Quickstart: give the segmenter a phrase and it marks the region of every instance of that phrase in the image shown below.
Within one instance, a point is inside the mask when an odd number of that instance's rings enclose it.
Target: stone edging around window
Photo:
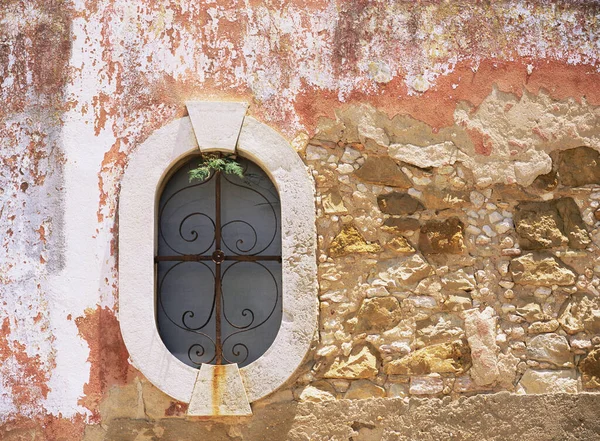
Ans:
[[[154,258],[155,250],[157,193],[165,176],[180,160],[198,151],[199,145],[202,151],[233,151],[256,162],[269,174],[279,192],[281,201],[283,313],[281,327],[273,344],[261,358],[238,370],[249,402],[255,401],[273,392],[292,376],[306,354],[317,328],[316,234],[314,198],[314,186],[302,161],[286,140],[272,129],[250,117],[244,117],[246,107],[245,103],[187,103],[190,116],[179,119],[154,132],[132,155],[122,180],[119,205],[119,318],[122,334],[132,362],[156,387],[176,399],[188,403],[212,392],[194,388],[200,371],[179,361],[166,348],[158,333],[155,317],[155,281]]]

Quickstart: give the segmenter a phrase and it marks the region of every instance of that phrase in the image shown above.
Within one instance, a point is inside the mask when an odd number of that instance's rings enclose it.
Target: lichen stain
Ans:
[[[104,177],[105,175],[111,176],[115,170],[124,170],[127,158],[127,154],[121,150],[121,146],[126,140],[117,139],[115,143],[111,147],[105,154],[102,163],[102,168],[98,177],[98,185],[100,197],[100,206],[97,215],[99,224],[104,220],[104,215],[101,208],[107,205],[110,194],[105,190]],[[112,210],[111,215],[115,213]]]
[[[36,27],[31,44],[33,53],[44,55],[44,62],[37,62],[33,59],[30,60],[33,76],[33,84],[36,85],[36,93],[41,94],[54,94],[60,91],[66,82],[68,70],[63,68],[69,63],[71,42],[69,36],[70,20],[65,10],[60,14],[55,14],[52,20],[46,23],[41,23]],[[50,56],[57,59],[49,61],[46,57]],[[61,5],[55,10],[59,13],[59,8],[67,5]],[[59,4],[64,2],[56,1],[51,3]]]
[[[357,69],[357,63],[360,57],[361,46],[360,42],[365,29],[368,25],[364,22],[370,18],[365,14],[365,10],[370,3],[365,0],[358,0],[349,2],[342,2],[340,6],[339,20],[336,25],[333,39],[334,43],[333,60],[334,68],[338,76],[358,70]]]
[[[38,110],[51,106],[56,116],[64,107],[63,90],[68,80],[71,39],[70,31],[71,25],[70,8],[66,1],[61,0],[28,2],[27,6],[21,2],[8,0],[4,2],[0,11],[0,31],[5,36],[0,47],[0,76],[3,80],[2,89],[3,106],[0,110],[0,117],[4,118],[11,113],[33,113],[31,106]]]
[[[46,232],[44,225],[40,225],[39,229],[35,230],[39,235],[39,239],[41,243],[45,244],[47,243]]]
[[[108,115],[107,114],[108,109],[108,105],[110,101],[110,97],[104,93],[100,93],[92,98],[92,103],[96,116],[94,126],[94,132],[97,137],[105,127]]]
[[[8,382],[2,386],[10,391],[10,395],[17,410],[17,414],[29,414],[32,407],[40,406],[43,399],[47,397],[49,390],[47,385],[50,375],[48,366],[44,364],[39,355],[33,356],[28,355],[24,344],[15,340],[8,340],[11,332],[10,317],[5,317],[0,330],[0,370],[5,371],[3,377],[8,378]]]
[[[90,364],[90,379],[84,386],[84,396],[79,400],[79,404],[89,409],[93,413],[92,422],[98,422],[100,417],[98,406],[110,387],[114,385],[125,385],[131,378],[135,371],[130,366],[128,362],[128,353],[121,336],[119,324],[114,312],[108,308],[99,306],[95,309],[87,309],[85,315],[74,319],[80,335],[88,344],[90,351],[88,360]]]
[[[25,345],[17,341],[10,339],[11,327],[11,321],[8,317],[3,320],[0,329],[0,370],[4,379],[9,379],[3,383],[3,393],[11,397],[15,411],[8,415],[0,415],[1,424],[0,439],[15,440],[57,441],[76,440],[82,437],[84,429],[84,415],[78,415],[71,419],[66,419],[59,416],[47,414],[42,402],[47,396],[49,389],[47,383],[49,379],[51,370],[54,366],[43,362],[38,355],[32,356],[27,354]],[[37,323],[42,319],[39,312],[33,322]]]
[[[12,77],[12,81],[2,83],[3,106],[0,110],[0,116],[4,116],[12,112],[24,112],[33,102],[38,106],[51,106],[57,109],[63,108],[62,91],[67,81],[71,42],[70,33],[71,22],[70,9],[67,1],[62,0],[44,1],[33,1],[26,4],[13,0],[6,0],[2,5],[0,12],[0,30],[9,38],[0,45],[0,66],[4,67],[0,72],[0,78],[5,79]],[[13,56],[15,61],[11,62]]]
[[[76,441],[82,439],[85,431],[85,418],[81,414],[69,419],[58,416],[46,415],[40,412],[37,418],[28,418],[21,416],[17,416],[1,426],[0,433],[0,439],[8,441]]]

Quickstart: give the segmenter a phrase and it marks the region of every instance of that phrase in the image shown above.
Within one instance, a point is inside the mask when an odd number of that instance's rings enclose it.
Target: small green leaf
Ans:
[[[242,178],[244,177],[242,166],[234,159],[228,156],[221,157],[217,156],[207,156],[202,159],[197,168],[188,171],[190,183],[195,180],[205,181],[213,172],[220,171],[228,174],[232,174]]]

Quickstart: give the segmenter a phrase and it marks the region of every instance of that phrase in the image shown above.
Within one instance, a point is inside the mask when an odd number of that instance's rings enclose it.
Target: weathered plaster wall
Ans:
[[[584,146],[600,152],[598,121],[600,98],[598,5],[593,2],[537,2],[244,1],[145,1],[5,0],[0,7],[0,81],[3,106],[0,110],[0,241],[0,422],[3,439],[119,439],[118,430],[171,440],[166,424],[184,432],[213,424],[181,421],[186,408],[157,391],[129,365],[117,322],[118,278],[116,239],[119,183],[130,153],[156,129],[185,113],[185,100],[249,100],[251,114],[281,132],[294,145],[313,172],[318,189],[322,328],[304,368],[277,397],[287,418],[320,414],[307,399],[343,398],[347,387],[368,395],[402,396],[419,387],[441,396],[519,389],[523,374],[541,370],[566,377],[550,383],[581,392],[593,384],[582,377],[582,369],[597,369],[599,356],[589,355],[598,344],[596,180],[580,186],[548,176],[553,166],[589,164],[593,179],[595,158],[573,148]],[[533,288],[518,274],[516,261],[530,254],[515,223],[522,201],[545,201],[572,197],[582,221],[566,222],[586,231],[589,243],[574,245],[560,209],[548,202],[542,223],[555,241],[534,252],[554,257],[566,280]],[[449,362],[451,372],[388,374],[388,365],[427,346],[462,341],[441,353],[470,353],[471,366]],[[390,259],[396,264],[417,255],[431,266],[428,285],[379,286],[372,270]],[[458,254],[430,254],[427,221],[458,217],[465,250]],[[415,316],[428,326],[412,325],[381,338],[387,329],[358,329],[365,300],[377,297],[383,287],[393,314],[376,319],[393,327]],[[581,427],[564,422],[584,440],[594,431],[588,411],[598,396],[583,394],[581,399],[561,396],[556,414],[570,412],[583,414]],[[342,369],[347,357],[365,348],[374,361],[365,378],[331,378],[332,362]],[[414,213],[386,214],[377,198],[395,192],[410,194]],[[530,343],[535,334],[556,340],[564,360],[539,360]],[[377,166],[378,177],[354,169],[378,156],[399,165],[393,171]],[[257,439],[227,421],[219,426],[230,438]],[[462,268],[464,276],[455,291],[434,288]],[[409,216],[417,233],[381,226]],[[528,408],[532,402],[510,395],[499,406]],[[327,435],[290,430],[289,439],[321,439]],[[468,439],[473,430],[458,424],[456,433]],[[370,409],[341,400],[338,408]],[[445,417],[431,418],[435,427],[447,424]],[[488,359],[498,365],[490,381]],[[542,407],[553,398],[530,398]],[[418,436],[409,431],[388,439]],[[474,401],[470,405],[487,410],[483,402]],[[400,406],[399,402],[383,401],[385,407]],[[388,430],[401,431],[402,423],[395,423]],[[163,420],[151,428],[143,421]]]

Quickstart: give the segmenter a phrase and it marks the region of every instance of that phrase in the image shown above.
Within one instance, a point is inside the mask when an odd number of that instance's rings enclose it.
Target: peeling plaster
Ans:
[[[331,1],[191,1],[59,0],[23,2],[6,0],[0,11],[0,94],[3,102],[0,121],[0,321],[3,325],[0,377],[0,424],[27,416],[39,418],[44,414],[74,419],[70,423],[56,418],[43,422],[47,430],[68,431],[97,415],[85,398],[103,361],[89,342],[102,335],[102,325],[82,338],[74,319],[93,312],[111,318],[118,294],[116,258],[116,212],[120,180],[130,153],[155,130],[185,113],[184,102],[195,99],[250,101],[250,113],[290,138],[314,135],[320,117],[334,118],[340,110],[367,104],[391,117],[404,118],[428,136],[457,137],[454,143],[465,166],[472,170],[481,187],[497,182],[528,184],[539,174],[548,171],[548,152],[583,145],[600,149],[598,134],[600,6],[591,2],[560,3],[511,1],[483,4],[471,2]],[[367,120],[359,136],[391,149],[402,141],[381,131],[371,134]]]

